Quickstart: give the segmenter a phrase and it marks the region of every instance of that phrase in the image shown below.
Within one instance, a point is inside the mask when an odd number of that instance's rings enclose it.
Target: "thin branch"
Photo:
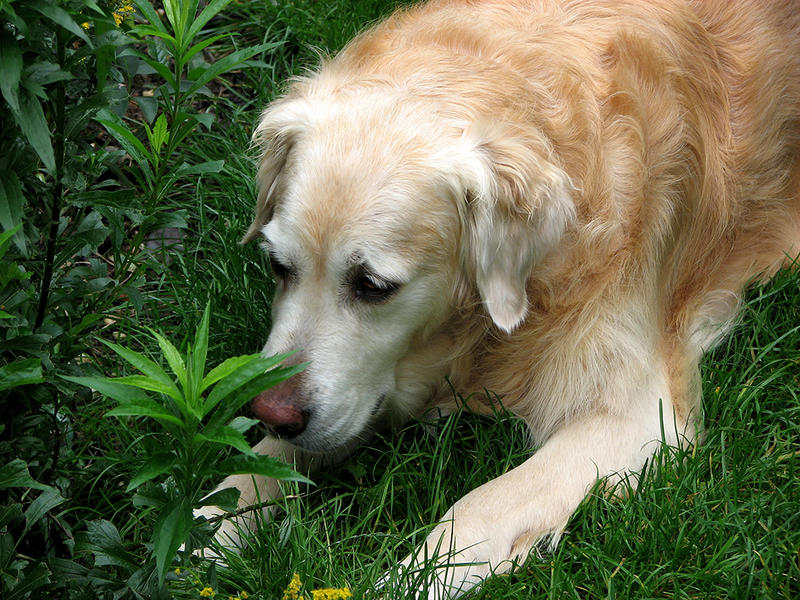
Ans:
[[[279,504],[284,500],[300,499],[308,495],[306,494],[298,494],[296,495],[289,495],[283,496],[279,499],[275,499],[254,504],[240,508],[235,511],[220,514],[207,519],[209,523],[212,524],[222,520],[234,518],[246,513],[251,512]]]

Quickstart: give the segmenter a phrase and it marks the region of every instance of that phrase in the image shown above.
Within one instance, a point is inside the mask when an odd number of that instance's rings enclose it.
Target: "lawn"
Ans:
[[[130,375],[137,371],[104,341],[143,353],[167,371],[174,363],[152,332],[159,332],[181,352],[199,353],[196,332],[209,301],[208,369],[229,357],[257,353],[267,337],[273,282],[258,244],[239,245],[254,205],[254,158],[248,137],[262,107],[282,90],[287,77],[317,63],[319,52],[335,52],[354,34],[401,3],[376,0],[286,1],[241,0],[229,3],[200,26],[194,11],[227,3],[168,2],[133,7],[123,2],[19,0],[0,4],[0,320],[0,586],[0,598],[195,598],[199,597],[281,599],[296,573],[308,598],[312,589],[349,588],[355,598],[399,597],[400,581],[390,578],[381,592],[375,584],[424,538],[432,523],[462,494],[522,462],[530,455],[524,425],[500,409],[492,419],[463,413],[380,436],[341,465],[313,476],[314,487],[291,481],[275,518],[262,523],[240,555],[228,555],[226,567],[186,557],[161,565],[166,581],[160,582],[158,556],[167,556],[172,543],[152,532],[181,529],[164,514],[178,488],[166,469],[139,486],[128,486],[150,460],[178,447],[153,419],[104,415],[120,403],[79,384],[77,378]],[[615,499],[599,488],[579,507],[557,549],[531,556],[510,574],[494,577],[469,598],[800,598],[800,274],[781,273],[771,284],[750,291],[740,325],[702,364],[706,433],[696,448],[665,449],[631,492]],[[171,49],[154,21],[170,34],[171,20],[185,20],[184,46]],[[251,443],[259,437],[256,427],[245,434]],[[188,57],[191,46],[208,43]],[[235,450],[219,450],[220,460]]]

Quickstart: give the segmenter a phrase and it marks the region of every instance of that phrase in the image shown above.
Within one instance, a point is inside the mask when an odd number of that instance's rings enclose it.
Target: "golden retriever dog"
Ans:
[[[278,284],[266,354],[298,350],[293,359],[311,364],[299,375],[253,399],[253,412],[275,432],[254,448],[306,467],[312,457],[343,457],[379,428],[397,426],[434,408],[457,409],[450,385],[477,403],[488,389],[527,424],[537,451],[520,466],[470,492],[447,511],[419,551],[401,563],[413,569],[425,554],[438,560],[430,597],[456,597],[544,542],[555,544],[576,507],[599,478],[634,477],[661,444],[679,445],[697,439],[702,411],[698,361],[734,324],[743,290],[750,281],[767,279],[800,252],[800,4],[793,0],[440,0],[403,10],[358,37],[313,73],[294,79],[286,94],[265,109],[254,136],[261,151],[255,219],[244,240],[262,240]],[[280,493],[276,482],[234,475],[221,485],[240,487],[242,507]],[[234,524],[224,524],[219,539],[234,535]]]

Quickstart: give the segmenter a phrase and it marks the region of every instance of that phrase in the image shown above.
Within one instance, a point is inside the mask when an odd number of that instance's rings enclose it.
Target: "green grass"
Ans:
[[[800,275],[781,274],[771,285],[751,291],[739,327],[702,363],[706,436],[694,450],[670,450],[651,463],[636,492],[617,500],[597,491],[580,506],[555,552],[530,557],[511,574],[494,577],[470,598],[698,598],[800,598]],[[98,334],[108,340],[119,335],[135,349],[150,344],[144,326],[156,327],[177,344],[190,338],[209,298],[213,301],[209,362],[259,350],[268,335],[273,284],[258,244],[238,244],[251,218],[255,193],[249,135],[263,105],[282,90],[286,77],[316,63],[317,50],[335,51],[362,27],[387,13],[395,3],[377,0],[268,2],[251,0],[234,3],[206,29],[238,32],[237,45],[283,40],[285,44],[227,77],[228,84],[216,90],[218,97],[199,100],[218,117],[209,133],[202,129],[188,138],[181,150],[189,163],[225,159],[225,169],[217,175],[185,180],[167,199],[164,210],[186,209],[190,216],[183,252],[170,266],[151,264],[142,293],[142,309],[115,313],[115,323]],[[374,589],[384,573],[422,542],[434,521],[463,494],[524,461],[530,454],[524,424],[503,412],[490,419],[462,413],[434,422],[410,425],[394,436],[379,436],[342,465],[315,475],[315,488],[292,487],[276,518],[262,523],[241,555],[209,575],[202,566],[196,573],[223,598],[243,590],[263,600],[279,599],[295,571],[310,588],[349,586],[357,598],[394,597]],[[110,404],[80,389],[64,401],[62,451],[51,477],[68,498],[58,517],[72,529],[49,526],[49,536],[32,536],[19,551],[30,556],[73,555],[90,567],[94,559],[85,529],[91,519],[112,520],[125,540],[148,539],[153,516],[132,506],[125,488],[136,466],[132,458],[148,448],[148,434],[102,417]],[[46,418],[46,411],[10,421],[0,448],[8,456],[35,448],[34,456],[52,453],[48,441],[25,433],[44,429],[31,420]],[[89,340],[85,352],[96,369],[108,374],[122,367]],[[185,576],[170,587],[175,597],[198,598],[198,586]],[[109,599],[118,589],[116,566],[96,565],[109,578]],[[37,387],[30,396],[46,406],[53,396]],[[63,597],[94,597],[77,584]]]

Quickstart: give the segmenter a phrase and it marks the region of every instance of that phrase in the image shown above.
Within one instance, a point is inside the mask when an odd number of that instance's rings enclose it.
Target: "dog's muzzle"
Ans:
[[[290,439],[299,435],[307,428],[312,412],[307,408],[301,391],[302,385],[303,373],[300,373],[261,393],[254,398],[251,405],[253,415],[267,425],[274,434],[282,438]]]

